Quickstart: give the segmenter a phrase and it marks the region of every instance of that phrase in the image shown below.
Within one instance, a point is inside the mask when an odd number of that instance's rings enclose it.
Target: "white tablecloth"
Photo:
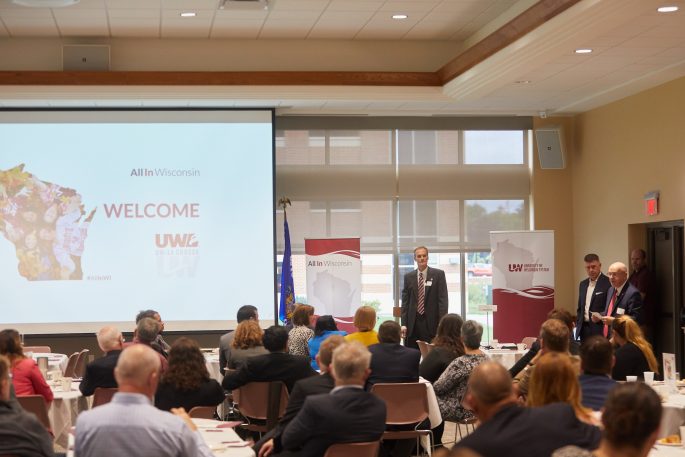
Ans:
[[[685,457],[685,447],[679,446],[666,446],[657,444],[654,449],[652,449],[648,455],[648,457]]]
[[[32,358],[37,362],[39,357],[48,357],[48,371],[53,371],[59,369],[63,373],[66,368],[68,361],[68,356],[64,354],[52,353],[32,353]]]
[[[211,378],[217,380],[220,384],[223,379],[223,375],[220,371],[219,362],[219,354],[214,352],[210,353],[205,352],[204,355],[207,369]]]
[[[54,395],[54,399],[48,410],[48,414],[52,428],[56,443],[65,448],[68,446],[69,432],[72,426],[74,426],[79,412],[88,409],[88,402],[86,398],[82,396],[78,388],[79,383],[72,383],[71,390],[67,392],[63,392],[60,385],[51,385],[52,390]]]
[[[480,349],[489,356],[491,360],[498,362],[508,369],[512,367],[528,350],[515,350],[493,349]]]

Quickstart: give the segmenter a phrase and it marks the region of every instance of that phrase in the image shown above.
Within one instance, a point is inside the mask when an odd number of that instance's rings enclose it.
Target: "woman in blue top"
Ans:
[[[338,330],[335,321],[331,315],[322,315],[324,316],[319,316],[316,322],[314,332],[314,337],[308,341],[309,352],[311,357],[311,366],[316,370],[320,370],[315,358],[319,351],[320,345],[325,339],[332,335],[339,335],[346,336],[347,332]]]

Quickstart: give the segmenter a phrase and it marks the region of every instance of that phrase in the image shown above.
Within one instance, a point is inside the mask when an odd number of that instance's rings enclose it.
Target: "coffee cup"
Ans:
[[[651,385],[653,384],[654,380],[654,372],[648,371],[643,372],[645,384],[652,386]]]
[[[626,381],[629,382],[636,382],[637,380],[637,376],[633,375],[634,376],[626,376]]]
[[[64,377],[61,379],[61,383],[62,391],[66,392],[71,391],[72,378],[70,377]]]

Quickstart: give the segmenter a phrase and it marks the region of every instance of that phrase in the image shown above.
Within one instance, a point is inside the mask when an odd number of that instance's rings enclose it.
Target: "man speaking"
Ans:
[[[405,346],[418,349],[417,340],[430,342],[436,334],[439,321],[448,311],[448,296],[446,280],[444,271],[434,268],[428,268],[428,248],[421,246],[414,249],[414,259],[417,264],[417,269],[405,275],[402,293],[401,316],[401,321],[405,335]]]

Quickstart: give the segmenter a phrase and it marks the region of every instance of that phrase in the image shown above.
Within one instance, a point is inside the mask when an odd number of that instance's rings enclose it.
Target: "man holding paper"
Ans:
[[[626,265],[620,262],[615,262],[609,267],[607,275],[612,286],[608,289],[606,305],[603,313],[592,313],[592,321],[596,323],[602,322],[603,326],[603,335],[609,339],[611,335],[611,325],[616,316],[627,315],[633,318],[638,324],[641,323],[642,299],[639,290],[627,282],[628,276],[628,271]]]

